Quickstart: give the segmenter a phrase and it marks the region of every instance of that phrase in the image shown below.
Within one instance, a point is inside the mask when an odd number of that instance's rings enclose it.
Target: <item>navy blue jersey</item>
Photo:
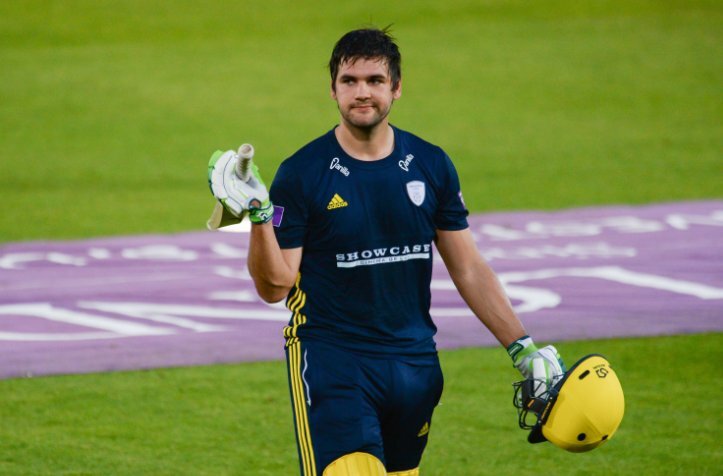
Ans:
[[[282,248],[303,247],[299,276],[287,299],[287,306],[293,314],[284,332],[288,343],[300,338],[327,342],[352,350],[402,356],[433,353],[436,328],[429,314],[432,267],[432,243],[438,230],[460,230],[468,227],[458,176],[451,161],[442,149],[394,127],[394,150],[390,156],[376,161],[360,161],[346,154],[337,141],[333,130],[308,144],[282,163],[271,186],[270,197],[275,206],[274,223],[277,240]]]

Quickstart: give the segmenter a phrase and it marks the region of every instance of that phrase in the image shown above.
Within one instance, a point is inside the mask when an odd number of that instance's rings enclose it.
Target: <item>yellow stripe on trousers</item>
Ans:
[[[301,344],[297,341],[288,348],[289,356],[289,368],[292,391],[292,398],[296,422],[298,442],[301,456],[303,470],[305,476],[315,476],[317,475],[306,407],[306,396],[302,379],[301,360]]]

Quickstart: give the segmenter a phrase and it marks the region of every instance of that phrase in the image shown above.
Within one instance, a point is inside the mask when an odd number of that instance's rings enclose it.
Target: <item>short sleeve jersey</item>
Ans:
[[[323,341],[352,350],[387,355],[421,355],[435,352],[434,336],[436,328],[430,316],[433,241],[437,230],[459,230],[467,228],[467,211],[462,198],[458,176],[452,162],[442,149],[398,128],[393,128],[395,144],[391,156],[375,161],[360,161],[346,154],[337,141],[333,130],[308,144],[282,163],[271,186],[270,197],[275,206],[273,224],[281,249],[303,247],[299,276],[286,301],[292,315],[284,333],[288,341],[294,339]]]

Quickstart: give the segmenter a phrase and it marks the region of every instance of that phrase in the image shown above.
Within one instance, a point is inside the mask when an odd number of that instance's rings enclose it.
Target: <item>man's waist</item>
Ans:
[[[302,341],[311,341],[320,342],[328,345],[369,356],[396,358],[405,357],[417,357],[427,355],[436,355],[436,344],[433,338],[435,329],[425,329],[426,332],[417,335],[397,336],[369,335],[362,333],[354,333],[347,330],[333,329],[305,324],[295,329],[294,336]],[[289,334],[286,330],[285,335]]]

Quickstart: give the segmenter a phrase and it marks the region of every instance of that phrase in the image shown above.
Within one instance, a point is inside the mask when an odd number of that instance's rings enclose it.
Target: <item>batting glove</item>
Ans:
[[[267,199],[264,203],[253,202],[249,204],[249,220],[254,224],[263,224],[269,222],[273,218],[273,214],[274,208],[272,203]]]
[[[208,164],[208,181],[211,192],[225,210],[239,221],[248,214],[250,221],[257,224],[269,222],[273,215],[273,206],[270,201],[268,191],[256,165],[252,161],[253,147],[245,143],[237,153],[230,150],[225,152],[217,151],[211,157]],[[218,215],[218,206],[209,222],[209,227],[214,228],[213,223],[223,226],[221,219],[213,220],[214,216]]]
[[[544,393],[547,389],[555,384],[564,374],[566,370],[564,363],[560,355],[554,346],[549,345],[540,349],[536,347],[532,339],[528,336],[524,336],[511,344],[507,349],[507,351],[513,362],[514,367],[516,367],[525,379],[533,379],[540,384],[535,386],[534,396]]]

